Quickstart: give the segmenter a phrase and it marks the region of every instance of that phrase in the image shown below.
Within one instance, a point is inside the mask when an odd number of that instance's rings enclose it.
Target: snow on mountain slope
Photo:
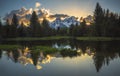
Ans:
[[[50,27],[57,29],[59,27],[61,28],[66,27],[71,27],[69,26],[73,24],[76,25],[76,24],[80,25],[80,21],[78,21],[76,17],[72,16],[70,17],[68,17],[63,20],[61,20],[58,16],[58,19],[57,17],[55,21],[54,19],[54,21],[50,23]]]

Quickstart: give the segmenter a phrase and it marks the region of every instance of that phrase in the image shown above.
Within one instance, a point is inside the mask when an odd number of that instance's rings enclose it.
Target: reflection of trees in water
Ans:
[[[102,67],[102,66],[109,65],[111,60],[115,59],[116,58],[120,57],[120,49],[119,45],[120,47],[120,42],[118,41],[112,41],[114,42],[110,41],[112,42],[107,41],[109,42],[105,41],[107,42],[103,41],[104,42],[100,41],[96,41],[98,42],[92,41],[81,41],[73,40],[72,42],[72,40],[68,42],[72,49],[74,49],[74,48],[82,50],[82,53],[83,55],[87,53],[89,55],[93,55],[93,59],[96,69],[97,72],[99,72]],[[77,56],[79,55],[74,52],[72,52],[68,51],[70,52],[64,51],[60,54],[64,54],[61,56],[66,57],[68,57],[66,56],[71,57]]]
[[[34,50],[29,50],[29,48],[22,48],[24,49],[10,50],[6,50],[6,54],[10,60],[11,59],[13,62],[17,63],[15,62],[18,62],[24,65],[25,66],[28,64],[34,64],[36,68],[37,69],[41,69],[42,68],[41,64],[45,64],[50,62],[51,58],[51,57],[52,56],[48,55],[43,56],[45,55],[41,52],[37,51],[37,52]],[[3,51],[0,50],[2,56]]]
[[[76,47],[77,45],[77,48],[81,48],[83,52],[84,53],[85,53],[85,49],[87,45],[91,50],[93,53],[94,51],[93,59],[96,69],[97,72],[99,72],[102,67],[102,66],[107,65],[109,65],[110,61],[116,58],[120,57],[120,46],[119,48],[120,44],[119,42],[92,42],[88,41],[90,42],[86,42],[82,41],[82,42],[77,41],[76,45],[77,43]]]
[[[26,65],[27,64],[34,64],[37,69],[41,69],[42,68],[41,64],[49,63],[52,57],[57,57],[55,58],[62,57],[69,57],[71,58],[79,56],[86,54],[90,56],[92,56],[94,62],[95,68],[96,66],[96,71],[99,72],[102,67],[102,66],[109,65],[111,60],[115,59],[116,58],[120,57],[120,49],[119,44],[115,45],[115,43],[109,42],[91,42],[77,41],[69,42],[68,40],[67,45],[68,43],[71,47],[71,49],[63,49],[59,52],[55,52],[54,54],[54,52],[50,53],[42,51],[30,50],[27,48],[20,49],[14,50],[9,50],[7,51],[8,55],[8,57],[12,59],[12,61],[17,62],[19,62]],[[1,49],[0,52],[0,56],[1,58],[2,53]],[[75,48],[78,50],[71,50]],[[60,46],[61,41],[59,44]]]
[[[93,57],[94,62],[97,72],[99,72],[99,71],[102,67],[104,65],[109,65],[111,60],[115,59],[116,58],[120,57],[119,55],[120,51],[119,53],[120,48],[119,47],[115,47],[107,45],[101,45],[103,46],[96,47],[96,52],[94,56]],[[102,48],[99,48],[100,47]],[[117,49],[118,49],[118,50],[117,51]]]
[[[18,62],[19,52],[16,50],[7,50],[7,54],[10,59],[14,62],[16,62],[14,63]]]
[[[79,52],[68,49],[64,49],[60,51],[60,53],[62,56],[63,57],[71,57],[69,58],[80,56],[81,55],[81,51],[79,54]]]

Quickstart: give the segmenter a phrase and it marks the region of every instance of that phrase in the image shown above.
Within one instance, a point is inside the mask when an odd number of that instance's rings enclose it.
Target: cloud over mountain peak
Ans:
[[[24,23],[25,25],[29,25],[30,23],[30,19],[33,12],[34,10],[38,16],[40,23],[43,19],[44,18],[45,18],[49,20],[51,22],[58,18],[64,19],[69,17],[71,17],[65,14],[52,14],[49,9],[39,7],[41,6],[41,3],[37,2],[35,4],[35,8],[34,9],[32,8],[27,9],[26,7],[23,7],[17,10],[13,10],[4,17],[4,20],[8,20],[7,19],[11,22],[13,15],[14,14],[16,14],[19,20],[19,24]]]

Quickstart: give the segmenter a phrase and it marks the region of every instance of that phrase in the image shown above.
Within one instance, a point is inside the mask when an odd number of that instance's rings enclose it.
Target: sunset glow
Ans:
[[[2,8],[0,9],[3,9],[3,12],[0,12],[0,16],[4,17],[6,13],[8,13],[12,10],[14,9],[15,10],[20,8],[24,6],[25,7],[27,7],[27,9],[32,8],[46,8],[54,14],[66,14],[72,16],[81,17],[85,17],[89,15],[92,15],[93,14],[93,10],[95,9],[94,7],[96,3],[97,2],[98,2],[106,8],[108,8],[113,11],[116,12],[120,12],[116,7],[120,6],[119,5],[119,1],[109,0],[109,3],[107,3],[107,0],[43,0],[37,1],[39,0],[35,1],[37,0],[29,0],[29,2],[26,0],[16,0],[12,2],[13,1],[9,2],[6,2],[10,0],[2,0],[0,3],[0,4]],[[9,7],[7,7],[4,5],[9,5]],[[115,6],[111,6],[112,3]]]
[[[0,0],[0,76],[120,76],[120,0]]]

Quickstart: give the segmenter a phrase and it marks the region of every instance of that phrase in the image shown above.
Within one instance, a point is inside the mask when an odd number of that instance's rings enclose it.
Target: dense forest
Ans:
[[[68,28],[60,28],[54,29],[49,26],[49,24],[48,20],[44,18],[41,24],[40,22],[39,24],[38,17],[35,11],[32,14],[32,16],[30,20],[30,26],[28,27],[25,26],[24,23],[21,23],[21,26],[19,26],[18,19],[16,15],[17,14],[14,14],[12,20],[11,24],[10,25],[8,20],[5,21],[7,22],[3,25],[0,19],[0,38],[7,38],[24,37],[37,37],[54,36],[66,36],[81,37],[85,36],[86,37],[120,37],[120,15],[116,13],[110,12],[109,9],[103,9],[99,3],[97,3],[95,8],[93,16],[94,16],[94,22],[89,25],[89,26],[87,25],[85,20],[83,18],[83,20],[80,24],[79,26],[78,24],[74,25],[73,24]]]

